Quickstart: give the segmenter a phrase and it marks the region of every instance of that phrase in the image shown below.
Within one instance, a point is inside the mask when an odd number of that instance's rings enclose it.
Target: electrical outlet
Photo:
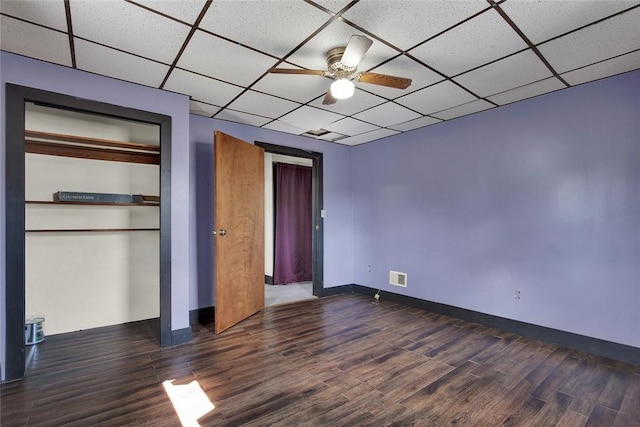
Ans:
[[[520,300],[521,298],[521,292],[520,290],[516,290],[515,293],[515,298],[516,300]]]
[[[367,272],[371,272],[372,270],[372,269],[371,265],[368,265],[367,268]]]

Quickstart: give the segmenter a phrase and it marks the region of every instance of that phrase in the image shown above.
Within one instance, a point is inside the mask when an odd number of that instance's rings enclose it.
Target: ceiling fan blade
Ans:
[[[411,85],[412,81],[411,79],[400,77],[383,74],[374,73],[366,72],[361,72],[355,79],[356,81],[400,89],[405,89]]]
[[[328,105],[333,104],[337,102],[337,99],[332,96],[330,90],[328,90],[323,100],[323,105]]]
[[[315,75],[324,76],[328,73],[326,71],[318,70],[297,69],[281,68],[271,68],[267,71],[270,73],[286,74]]]
[[[351,39],[347,45],[340,61],[344,65],[348,67],[356,67],[360,62],[374,41],[364,36],[358,35],[352,35]]]

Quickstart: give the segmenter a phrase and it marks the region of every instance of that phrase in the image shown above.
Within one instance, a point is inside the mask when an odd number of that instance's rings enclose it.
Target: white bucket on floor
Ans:
[[[43,327],[44,317],[34,317],[26,320],[25,323],[25,345],[31,345],[36,344],[41,342],[45,339]]]

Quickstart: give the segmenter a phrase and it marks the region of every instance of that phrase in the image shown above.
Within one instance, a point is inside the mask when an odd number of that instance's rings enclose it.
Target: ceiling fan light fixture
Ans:
[[[336,80],[331,84],[330,89],[331,94],[334,98],[339,99],[346,99],[351,97],[354,93],[355,87],[352,81],[346,78],[341,78]]]

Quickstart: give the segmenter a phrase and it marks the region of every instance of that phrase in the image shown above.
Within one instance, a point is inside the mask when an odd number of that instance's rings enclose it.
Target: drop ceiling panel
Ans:
[[[362,87],[368,91],[379,95],[389,99],[393,99],[406,94],[411,91],[414,91],[433,84],[443,80],[442,76],[410,58],[406,56],[402,55],[370,71],[390,75],[408,78],[412,79],[412,83],[408,88],[403,90],[376,85],[366,84],[362,84]]]
[[[570,1],[539,2],[527,0],[510,0],[499,5],[533,43],[537,44],[578,28],[621,11],[638,3],[637,1],[610,1],[592,0]]]
[[[450,81],[445,81],[397,99],[395,101],[425,115],[440,111],[475,100],[477,98]]]
[[[324,93],[322,96],[310,103],[310,105],[337,113],[347,115],[352,115],[375,106],[384,103],[385,99],[379,97],[356,88],[355,94],[351,98],[343,100],[338,100],[336,103],[327,105],[322,104],[324,97]],[[329,88],[328,84],[325,90]],[[368,87],[372,85],[365,85]]]
[[[370,132],[338,140],[337,142],[341,144],[348,145],[356,145],[364,143],[369,142],[383,138],[399,133],[400,132],[389,129],[379,129]]]
[[[308,129],[304,129],[276,120],[274,120],[266,125],[262,126],[264,128],[274,130],[291,134],[300,135],[309,130]]]
[[[0,3],[0,12],[11,16],[54,29],[67,32],[66,14],[63,0],[55,0],[35,2],[36,1],[10,1],[2,0]]]
[[[174,0],[170,1],[154,0],[136,0],[136,2],[159,12],[180,20],[189,24],[193,24],[206,4],[206,0]]]
[[[277,118],[287,113],[300,106],[300,104],[250,90],[241,95],[238,99],[234,100],[228,107],[234,110],[246,112],[252,114],[273,118]],[[307,131],[307,128],[302,131]]]
[[[189,32],[189,27],[170,19],[148,11],[138,6],[125,2],[99,1],[83,1],[72,1],[70,5],[72,11],[74,35],[131,53],[166,63],[171,64],[181,47]]]
[[[402,50],[407,50],[419,43],[443,31],[480,11],[488,8],[488,4],[481,1],[439,1],[361,1],[342,15],[347,19],[368,30],[377,36],[388,41],[393,45]]]
[[[304,2],[284,2],[276,7],[269,1],[214,1],[201,22],[200,27],[214,33],[267,53],[280,57],[285,56],[308,37],[331,17],[319,9]]]
[[[505,91],[489,97],[487,99],[499,105],[503,105],[557,90],[562,89],[566,87],[560,80],[555,77],[551,77],[540,81],[529,84]]]
[[[484,100],[479,99],[469,103],[458,106],[433,114],[433,116],[443,120],[448,120],[467,115],[492,108],[494,108],[494,105]]]
[[[211,117],[219,111],[220,111],[220,107],[213,105],[201,102],[190,100],[189,105],[190,113],[208,117]]]
[[[502,17],[495,10],[490,10],[441,35],[410,51],[408,53],[439,71],[450,76],[456,75],[499,58],[506,56],[527,47],[526,43],[522,40]]]
[[[475,70],[469,72],[455,78],[454,80],[480,96],[489,96],[510,89],[524,85],[530,82],[541,80],[552,75],[550,71],[537,56],[531,50],[527,50]]]
[[[163,89],[180,93],[191,96],[195,100],[204,102],[215,105],[224,106],[240,93],[243,89],[239,87],[186,71],[178,69],[174,69],[170,75]]]
[[[79,39],[74,41],[76,57],[77,67],[83,70],[152,87],[159,87],[167,73],[169,69],[169,66],[148,60],[139,57]]]
[[[539,46],[539,49],[559,74],[568,71],[638,49],[640,48],[640,7],[636,9],[554,40]]]
[[[340,11],[349,4],[353,0],[312,0],[312,2],[321,6],[335,13]]]
[[[226,109],[221,112],[214,118],[255,126],[262,126],[272,121],[272,119],[228,109]]]
[[[562,76],[570,85],[575,85],[629,71],[636,69],[640,66],[640,51],[636,51],[631,53],[611,59],[563,74]]]
[[[302,107],[290,112],[278,119],[280,121],[308,130],[318,130],[324,128],[331,123],[342,118],[342,116],[325,110],[307,106],[302,106]]]
[[[392,129],[404,132],[427,126],[441,122],[441,120],[431,117],[427,116],[423,116],[423,117],[394,125],[389,127]]]
[[[309,102],[321,95],[325,94],[332,80],[319,76],[301,75],[267,74],[258,81],[252,88],[258,91],[303,103]],[[278,67],[281,68],[291,68],[289,67]]]
[[[259,78],[265,71],[275,63],[275,59],[198,30],[194,34],[179,60],[177,66],[187,70],[197,72],[227,82],[242,85],[249,85]],[[232,60],[235,58],[242,58],[242,61]]]
[[[1,28],[0,47],[4,51],[16,53],[45,61],[67,66],[71,66],[71,57],[68,36],[64,33],[44,28],[36,25],[30,24],[2,15],[0,18],[0,24]]]
[[[287,61],[304,68],[322,70],[327,70],[326,53],[331,49],[341,46],[345,46],[349,41],[352,35],[357,34],[362,34],[357,29],[340,21],[335,21],[313,38],[287,59]],[[383,62],[396,55],[398,52],[382,43],[374,43],[369,49],[358,67],[359,70],[367,70]]]
[[[326,129],[343,135],[347,135],[351,136],[379,129],[377,126],[352,118],[344,118],[328,125],[324,128]]]
[[[388,102],[356,114],[354,117],[367,122],[376,124],[380,126],[388,126],[414,119],[420,117],[418,113],[393,102]]]

